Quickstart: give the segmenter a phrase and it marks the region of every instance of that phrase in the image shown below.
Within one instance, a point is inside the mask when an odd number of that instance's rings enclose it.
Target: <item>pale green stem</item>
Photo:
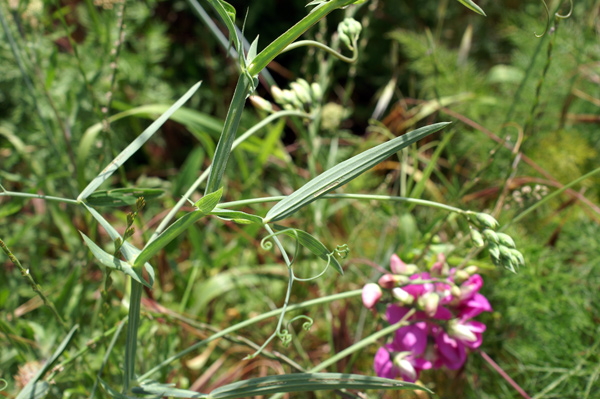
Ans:
[[[65,330],[68,330],[68,327],[58,312],[54,305],[52,301],[48,299],[44,293],[43,294],[42,288],[35,280],[31,274],[29,269],[26,269],[14,255],[2,240],[0,238],[0,247],[3,251],[8,257],[11,262],[20,270],[21,274],[30,285],[32,289],[40,298],[44,304],[51,310],[53,314],[60,324]]]
[[[10,191],[0,191],[0,197],[4,196],[11,197],[18,197],[32,199],[41,199],[49,201],[61,202],[66,203],[78,205],[79,201],[71,199],[59,197],[49,196],[37,194],[23,193],[16,192]]]
[[[135,361],[137,346],[137,335],[140,319],[141,300],[143,289],[143,285],[131,279],[131,290],[129,308],[129,313],[127,329],[127,334],[125,350],[124,372],[123,391],[124,394],[128,393],[131,382],[135,379]]]
[[[203,172],[166,216],[161,222],[149,241],[152,241],[167,227],[176,214],[196,190],[206,179],[212,168],[212,164]],[[241,135],[233,143],[231,150],[234,149],[251,136],[270,123],[279,118],[290,116],[295,116],[307,118],[312,118],[312,116],[302,111],[290,110],[281,110],[270,115]]]
[[[356,46],[353,52],[353,57],[347,57],[328,46],[322,43],[312,40],[301,40],[293,43],[286,47],[282,52],[286,52],[305,46],[310,46],[318,48],[325,51],[330,54],[343,61],[349,63],[355,63],[358,59],[358,52]]]
[[[241,74],[238,81],[225,121],[222,133],[216,148],[212,167],[209,174],[208,181],[205,191],[205,195],[209,194],[216,191],[220,188],[222,179],[229,157],[235,137],[244,108],[246,99],[252,88],[252,83],[246,74]]]
[[[204,340],[196,343],[182,351],[166,359],[141,376],[139,377],[139,381],[144,381],[164,367],[205,345],[213,341],[226,335],[257,323],[261,321],[281,314],[282,308],[274,310],[244,321],[221,331]],[[361,289],[319,298],[297,304],[289,305],[287,311],[293,311],[338,300],[352,298],[361,295],[363,289]]]
[[[420,199],[404,197],[379,195],[359,194],[326,194],[320,198],[335,199],[345,199],[366,200],[389,201],[411,203],[440,209],[461,214],[465,214],[465,211],[459,208],[431,201]],[[271,197],[255,198],[244,200],[234,201],[221,203],[218,207],[223,208],[242,206],[259,203],[274,202],[284,199],[287,196],[273,196]]]

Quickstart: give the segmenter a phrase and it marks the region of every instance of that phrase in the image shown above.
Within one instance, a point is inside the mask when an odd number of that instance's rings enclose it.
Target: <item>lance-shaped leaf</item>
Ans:
[[[227,209],[215,208],[209,214],[214,215],[223,220],[229,221],[233,221],[240,224],[263,224],[263,220],[262,217],[256,215],[250,214],[240,211]]]
[[[135,259],[133,266],[136,270],[169,243],[194,223],[211,212],[218,203],[222,194],[222,189],[213,193],[206,195],[194,204],[198,209],[183,216],[172,224],[154,240],[148,243]]]
[[[152,287],[142,278],[141,272],[138,274],[130,264],[121,260],[106,252],[97,245],[88,237],[84,233],[80,232],[83,238],[93,255],[100,263],[109,268],[121,271],[131,277],[136,281],[150,288]]]
[[[222,0],[207,0],[210,5],[215,9],[224,22],[227,27],[230,36],[229,38],[230,42],[233,42],[238,53],[243,53],[242,45],[241,40],[238,36],[235,27],[236,11],[234,7],[226,1]]]
[[[85,203],[82,204],[98,222],[107,232],[113,241],[119,239],[123,240],[121,236],[96,210]],[[122,243],[121,252],[126,260],[131,262],[141,251],[133,245],[127,241]],[[149,263],[145,263],[145,269],[148,273],[149,281],[150,286],[153,286],[155,275],[154,270]]]
[[[390,156],[405,147],[447,126],[449,122],[443,122],[420,128],[372,148],[337,165],[318,176],[276,204],[267,214],[264,219],[265,223],[278,221],[290,216],[301,208],[321,197],[332,190],[345,184]]]
[[[104,206],[113,207],[134,205],[139,197],[144,197],[145,202],[158,197],[164,193],[164,190],[159,189],[141,188],[119,188],[121,189],[116,189],[101,191],[97,191],[91,194],[87,199],[87,203],[94,206]]]
[[[197,398],[208,399],[208,394],[199,393],[194,391],[176,388],[174,384],[162,384],[154,382],[150,382],[148,383],[142,383],[140,387],[135,387],[132,389],[132,393],[149,395],[147,394],[159,395],[160,397],[183,398]]]
[[[456,0],[471,10],[481,15],[486,16],[485,12],[476,4],[471,0]]]
[[[310,234],[302,230],[285,227],[286,226],[275,225],[274,228],[279,231],[284,231],[285,234],[292,238],[298,238],[299,244],[308,249],[314,254],[326,261],[330,261],[335,270],[341,275],[343,275],[343,270],[338,260],[336,259],[334,254],[330,251],[316,238]]]
[[[197,91],[202,82],[198,82],[191,88],[173,105],[157,119],[134,140],[95,178],[87,186],[80,194],[77,199],[81,201],[88,197],[122,165],[150,139],[155,132],[167,121],[174,112],[178,109]]]
[[[299,392],[307,392],[323,390],[346,389],[364,390],[368,389],[387,390],[418,390],[431,391],[421,386],[414,384],[390,379],[353,374],[335,373],[295,373],[290,374],[256,378],[233,383],[215,389],[207,397],[211,399],[230,399],[252,397],[256,395],[266,395],[278,393]]]

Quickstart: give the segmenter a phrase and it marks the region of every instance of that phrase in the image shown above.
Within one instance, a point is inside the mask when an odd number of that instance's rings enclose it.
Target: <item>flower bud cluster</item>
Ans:
[[[475,247],[487,247],[491,258],[493,262],[496,266],[501,266],[515,273],[517,269],[525,264],[523,255],[516,249],[516,245],[513,239],[506,234],[494,231],[499,227],[498,222],[491,216],[487,214],[470,212],[467,216],[474,226],[470,226],[470,233],[472,242]]]
[[[345,18],[338,26],[337,30],[340,39],[350,50],[354,50],[354,47],[359,38],[362,27],[359,22],[352,18]]]
[[[363,304],[370,309],[385,309],[385,318],[391,324],[399,322],[410,312],[415,311],[407,320],[409,324],[397,330],[392,341],[379,349],[375,355],[374,368],[378,376],[388,378],[400,377],[406,381],[415,382],[422,370],[445,367],[456,369],[461,368],[466,359],[466,348],[475,349],[482,344],[482,334],[486,328],[484,324],[472,319],[485,311],[493,311],[488,301],[479,291],[483,284],[483,279],[477,272],[477,266],[471,266],[459,270],[449,267],[443,254],[440,254],[424,273],[416,265],[404,263],[397,255],[392,255],[390,262],[391,273],[386,273],[375,283],[365,284],[362,294]],[[391,296],[385,295],[386,291],[391,292]]]
[[[285,109],[288,110],[299,110],[303,111],[307,109],[310,110],[320,103],[323,94],[320,85],[316,83],[309,84],[305,79],[299,79],[290,84],[290,89],[282,90],[275,86],[272,86],[271,93],[275,101]]]

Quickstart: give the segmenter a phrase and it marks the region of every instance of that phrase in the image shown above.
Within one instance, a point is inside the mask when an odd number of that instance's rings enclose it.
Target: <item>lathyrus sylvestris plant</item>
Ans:
[[[331,266],[339,273],[344,273],[338,258],[344,258],[350,249],[344,244],[331,251],[312,235],[299,229],[276,224],[315,201],[328,198],[410,202],[461,214],[474,225],[473,236],[477,245],[487,244],[494,261],[514,270],[523,260],[511,240],[493,231],[498,225],[491,217],[428,201],[399,197],[353,194],[329,194],[405,147],[446,127],[448,123],[444,122],[422,127],[367,150],[336,165],[313,178],[296,191],[286,197],[253,198],[227,203],[221,202],[222,193],[228,189],[221,184],[232,149],[268,123],[278,118],[296,116],[309,119],[313,117],[311,107],[307,111],[302,105],[319,93],[319,86],[300,81],[289,92],[279,91],[279,98],[288,105],[281,111],[273,112],[263,121],[236,139],[237,131],[247,98],[256,88],[258,76],[269,63],[283,52],[306,45],[315,46],[347,62],[356,62],[358,55],[358,39],[361,28],[359,23],[352,19],[343,20],[338,29],[340,39],[354,55],[347,57],[321,43],[310,41],[296,41],[309,28],[333,11],[364,2],[353,0],[315,0],[307,5],[313,7],[307,15],[259,52],[257,37],[252,43],[245,55],[242,36],[236,28],[236,9],[223,0],[207,0],[223,21],[229,33],[229,42],[238,53],[239,77],[210,168],[201,175],[164,219],[143,248],[139,249],[126,240],[132,235],[131,225],[137,213],[143,206],[142,196],[148,198],[157,195],[156,191],[141,188],[108,190],[98,190],[176,111],[193,96],[202,83],[195,84],[118,155],[73,199],[44,195],[13,192],[0,186],[2,196],[45,199],[83,207],[106,231],[115,244],[115,252],[111,254],[105,251],[89,237],[81,233],[82,238],[94,256],[105,268],[120,272],[130,277],[129,308],[124,358],[122,388],[116,389],[102,379],[99,372],[97,381],[108,395],[118,398],[130,397],[134,393],[179,397],[218,398],[237,398],[277,393],[340,389],[426,389],[417,385],[378,377],[331,373],[316,373],[344,356],[360,349],[378,337],[370,337],[307,372],[246,380],[220,387],[207,394],[179,389],[152,381],[151,376],[176,360],[217,338],[274,315],[279,315],[279,321],[274,333],[253,356],[258,355],[268,342],[277,337],[287,344],[292,337],[283,323],[293,282],[309,280],[295,277],[293,266],[301,245],[328,264],[323,273]],[[262,243],[263,248],[270,249],[274,245],[279,249],[288,269],[289,280],[287,293],[283,307],[228,328],[166,359],[141,375],[136,375],[136,361],[137,337],[143,288],[151,289],[155,279],[154,269],[149,262],[158,252],[192,225],[207,215],[243,223],[260,225],[268,232]],[[72,342],[76,326],[66,337],[42,370],[31,379],[18,398],[47,396],[49,385],[43,378],[45,373]],[[114,206],[137,203],[136,210],[128,220],[128,232],[124,238],[95,208],[108,203]],[[267,201],[279,201],[264,217],[235,210],[235,206]],[[204,196],[193,204],[195,209],[171,223],[175,215],[206,179]],[[338,294],[310,302],[306,306],[314,305],[345,297],[360,296],[360,292]],[[295,253],[291,257],[279,239],[282,234],[296,241]],[[483,15],[482,10],[470,0],[458,0],[465,6]],[[313,321],[301,315],[306,328]],[[200,6],[193,0],[188,0],[193,7]]]

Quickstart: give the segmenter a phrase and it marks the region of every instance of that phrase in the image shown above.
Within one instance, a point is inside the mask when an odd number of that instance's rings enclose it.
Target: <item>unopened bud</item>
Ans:
[[[423,309],[427,316],[432,317],[436,314],[440,299],[439,295],[435,293],[428,293],[419,298],[418,302],[419,306]]]
[[[477,341],[476,335],[465,325],[460,323],[456,320],[451,320],[448,325],[448,329],[447,333],[452,337],[457,338],[462,341],[473,342]]]
[[[372,283],[368,283],[363,287],[362,294],[362,300],[365,307],[369,309],[373,308],[380,299],[382,295],[382,291],[378,284]]]
[[[378,284],[385,289],[391,289],[395,287],[396,285],[400,284],[404,284],[408,283],[409,279],[408,277],[400,275],[386,274],[379,279]]]
[[[273,111],[273,107],[272,103],[261,97],[256,95],[254,95],[249,97],[250,100],[255,107],[269,113]]]
[[[406,305],[411,305],[414,301],[414,297],[410,294],[401,288],[397,287],[392,289],[392,294],[401,304]]]
[[[476,219],[480,222],[482,226],[487,227],[493,230],[495,230],[499,227],[499,223],[498,222],[495,218],[488,214],[484,213],[477,213],[476,215]]]
[[[463,270],[457,270],[454,276],[454,280],[455,284],[461,284],[465,281],[469,279],[470,275],[467,271]]]
[[[272,86],[271,89],[271,94],[276,102],[280,104],[284,102],[283,93],[283,91],[279,88],[276,86]]]
[[[406,377],[412,381],[415,381],[417,377],[417,372],[414,367],[408,359],[407,361],[407,356],[411,354],[411,352],[400,352],[395,356],[393,360],[393,364],[398,368],[403,376]]]
[[[516,245],[514,241],[511,237],[506,234],[502,233],[496,233],[500,244],[505,246],[509,248],[516,248]]]
[[[313,102],[312,101],[310,90],[305,89],[305,87],[297,82],[293,82],[289,85],[294,93],[301,103],[305,104],[309,104]]]
[[[485,246],[482,234],[476,229],[471,227],[470,234],[473,245],[478,248]]]
[[[455,285],[451,287],[451,295],[455,298],[460,298],[461,294],[461,292],[460,287],[459,287]]]
[[[484,229],[483,232],[483,234],[488,241],[497,244],[499,243],[499,239],[497,235],[493,230],[489,229]]]
[[[479,269],[477,266],[473,265],[472,265],[470,266],[469,266],[464,269],[462,269],[470,275],[473,275],[477,273]]]
[[[394,253],[391,257],[390,262],[390,268],[393,274],[403,274],[406,269],[406,264],[395,254]]]

